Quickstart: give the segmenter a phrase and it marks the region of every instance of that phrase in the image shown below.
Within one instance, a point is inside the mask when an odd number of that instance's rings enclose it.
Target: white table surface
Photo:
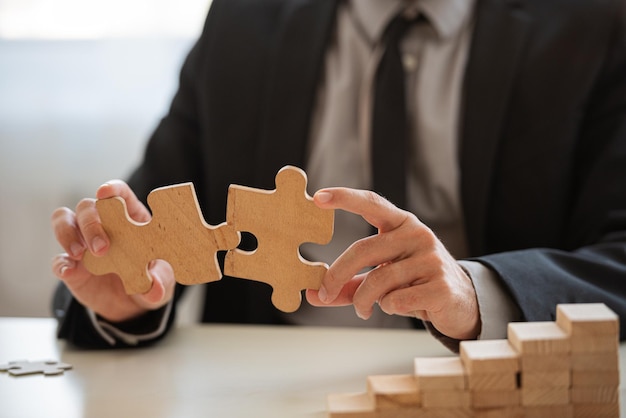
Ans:
[[[56,322],[52,319],[0,318],[0,364],[16,360],[37,360],[52,359],[72,364],[73,369],[63,375],[46,377],[39,375],[16,377],[0,372],[0,418],[41,417],[135,417],[139,418],[182,417],[325,417],[327,394],[365,391],[367,375],[412,373],[413,358],[419,356],[448,356],[452,355],[424,331],[285,327],[199,325],[177,328],[165,341],[151,348],[141,349],[87,351],[73,348],[55,339]],[[624,410],[626,395],[626,344],[621,344],[620,355],[622,417],[626,417]]]
[[[199,417],[325,417],[327,394],[365,391],[367,375],[382,374],[411,373],[415,356],[448,356],[453,355],[423,331],[374,330],[330,328],[198,325],[178,328],[161,343],[151,348],[139,349],[87,351],[73,348],[55,339],[55,321],[51,319],[0,318],[0,365],[15,360],[39,360],[52,359],[72,364],[73,369],[60,376],[35,375],[16,377],[0,372],[0,418],[37,417],[124,417],[149,418],[172,417],[180,418]]]

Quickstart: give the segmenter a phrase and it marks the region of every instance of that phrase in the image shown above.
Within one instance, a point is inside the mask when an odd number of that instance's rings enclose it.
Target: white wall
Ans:
[[[128,26],[126,32],[118,20],[109,33],[97,13],[85,13],[86,20],[73,32],[65,25],[55,33],[53,10],[67,18],[65,11],[80,2],[69,0],[55,0],[53,9],[50,0],[0,0],[0,61],[0,316],[48,316],[50,295],[57,282],[50,270],[50,260],[59,250],[50,227],[50,215],[57,206],[74,206],[81,197],[92,196],[98,186],[109,179],[126,176],[139,159],[146,139],[167,108],[177,85],[178,69],[199,31],[208,6],[206,0],[189,3],[169,1],[139,2],[133,0],[107,2],[110,14],[124,15]],[[153,24],[166,22],[174,4],[179,8],[191,6],[186,22],[178,12],[175,27]],[[153,10],[145,23],[134,25],[132,18],[142,19],[141,12],[130,12],[134,3],[141,11],[150,6]],[[36,26],[42,8],[47,11],[48,29]],[[26,5],[30,5],[33,26],[28,30]],[[90,30],[89,19],[93,19],[91,28],[98,27],[97,33]],[[74,14],[74,20],[82,16]]]

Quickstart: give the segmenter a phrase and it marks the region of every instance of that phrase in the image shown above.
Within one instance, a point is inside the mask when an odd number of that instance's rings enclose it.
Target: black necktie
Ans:
[[[399,43],[408,28],[419,19],[419,15],[407,18],[403,12],[392,19],[385,31],[383,37],[385,48],[375,76],[374,85],[373,110],[371,136],[371,154],[373,185],[373,190],[385,197],[400,208],[406,208],[406,161],[409,150],[408,143],[408,134],[409,130],[406,112],[405,83],[404,71],[401,54],[399,48]]]

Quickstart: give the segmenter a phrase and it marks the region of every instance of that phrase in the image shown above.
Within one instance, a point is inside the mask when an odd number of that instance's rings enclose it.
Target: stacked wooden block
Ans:
[[[556,321],[509,323],[507,340],[465,341],[461,343],[459,357],[422,357],[414,359],[414,374],[368,376],[366,393],[336,394],[328,396],[329,414],[331,418],[399,418],[405,417],[434,418],[546,417],[550,418],[619,417],[619,368],[618,349],[619,321],[617,315],[603,304],[568,304],[557,306]]]
[[[556,321],[568,334],[570,339],[571,365],[571,402],[573,406],[575,417],[619,417],[619,354],[618,340],[614,337],[619,334],[619,324],[616,315],[605,306],[589,304],[591,305],[558,305]]]

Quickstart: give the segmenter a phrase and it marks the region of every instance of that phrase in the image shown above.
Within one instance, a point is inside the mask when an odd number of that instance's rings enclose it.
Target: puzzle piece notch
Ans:
[[[65,370],[69,370],[73,367],[69,364],[60,362],[53,360],[36,361],[32,362],[25,360],[21,360],[19,361],[12,361],[7,364],[0,365],[0,372],[8,372],[10,375],[17,376],[36,374],[40,373],[47,376],[63,374]]]
[[[84,256],[85,267],[94,274],[116,273],[120,276],[127,294],[144,293],[150,289],[151,280],[147,272],[147,266],[152,260],[161,259],[167,261],[173,268],[177,282],[184,284],[199,284],[220,280],[222,275],[217,258],[217,251],[233,249],[239,244],[240,235],[233,227],[224,223],[216,226],[207,225],[202,216],[195,191],[192,183],[185,183],[178,185],[164,187],[153,190],[148,197],[148,203],[153,213],[151,221],[143,224],[133,220],[129,217],[125,201],[119,197],[99,200],[96,203],[102,224],[111,242],[110,248],[106,255],[99,258],[88,252]]]
[[[227,214],[227,223],[234,226],[236,230],[249,232],[256,237],[258,245],[254,251],[231,250],[226,255],[224,271],[226,275],[267,283],[273,287],[272,304],[284,312],[292,312],[298,309],[301,303],[301,291],[305,289],[319,289],[322,280],[328,268],[325,263],[307,261],[301,255],[298,248],[304,243],[327,244],[332,239],[334,224],[334,211],[318,208],[306,191],[307,181],[306,173],[297,167],[285,166],[275,175],[276,190],[265,190],[236,185],[231,185],[228,191]]]

